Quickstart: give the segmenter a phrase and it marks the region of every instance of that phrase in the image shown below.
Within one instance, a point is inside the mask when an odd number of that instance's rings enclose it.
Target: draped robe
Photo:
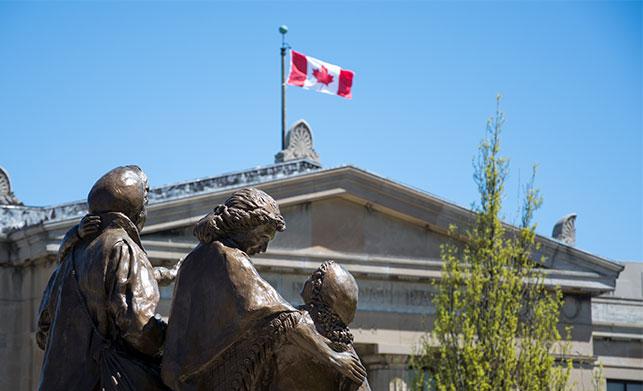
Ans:
[[[165,324],[154,314],[160,297],[152,266],[142,248],[137,228],[124,214],[115,212],[101,214],[102,231],[95,238],[83,241],[72,248],[64,244],[63,258],[52,276],[44,293],[39,312],[37,339],[39,346],[46,350],[39,385],[40,390],[75,390],[84,391],[104,388],[108,390],[165,390],[160,378],[159,363],[165,328]],[[111,376],[119,379],[119,386],[112,387]],[[108,356],[110,363],[105,363]]]
[[[279,339],[296,326],[301,318],[301,314],[279,295],[275,289],[260,276],[244,252],[218,241],[210,243],[200,243],[185,259],[180,269],[176,280],[161,369],[164,382],[174,390],[248,390],[261,389],[272,372],[272,351]]]

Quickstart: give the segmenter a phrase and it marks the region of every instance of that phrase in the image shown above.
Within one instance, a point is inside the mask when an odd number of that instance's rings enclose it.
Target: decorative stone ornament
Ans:
[[[288,132],[286,138],[286,148],[275,155],[275,162],[278,163],[294,160],[307,159],[319,163],[319,156],[313,148],[313,141],[311,128],[305,120],[299,120]]]
[[[23,205],[23,203],[18,200],[15,196],[11,190],[11,185],[9,176],[6,170],[0,167],[0,205]]]
[[[573,296],[565,296],[563,305],[562,309],[562,313],[570,320],[575,319],[578,315],[581,309],[581,305],[578,299]]]
[[[4,169],[0,168],[0,195],[6,195],[10,193],[10,183],[8,175]]]
[[[566,244],[574,247],[576,238],[575,221],[577,216],[574,212],[561,218],[555,225],[553,229],[552,236],[553,238]]]

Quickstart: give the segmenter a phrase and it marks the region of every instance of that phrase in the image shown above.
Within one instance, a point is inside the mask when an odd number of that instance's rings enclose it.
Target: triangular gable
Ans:
[[[428,262],[429,267],[421,267],[424,271],[437,270],[434,263],[439,264],[438,239],[443,239],[450,224],[461,226],[471,223],[475,215],[468,210],[428,194],[399,184],[353,167],[332,168],[262,183],[256,187],[268,192],[279,202],[285,213],[291,208],[305,208],[315,204],[315,209],[326,208],[329,214],[333,208],[344,208],[336,213],[336,221],[319,222],[312,236],[318,243],[299,243],[298,250],[313,248],[309,255],[322,254],[321,249],[333,253],[349,254],[353,257],[382,257],[377,263],[383,267],[389,259],[395,265],[395,261],[406,260],[415,265]],[[606,291],[611,287],[622,267],[617,264],[542,236],[538,236],[546,261],[543,267],[551,269],[550,274],[572,286],[586,286],[590,280],[598,283],[590,291]],[[219,203],[223,202],[235,189],[225,189],[227,191],[195,196],[151,206],[149,224],[143,232],[143,240],[157,242],[164,235],[169,239],[168,230],[184,229],[186,245],[194,240],[189,235],[192,225]],[[357,223],[355,215],[367,216],[368,211],[381,220],[379,225],[363,219],[359,224],[366,224],[365,230],[370,229],[367,239],[371,240],[379,235],[389,236],[396,235],[401,242],[408,240],[409,250],[396,249],[394,243],[383,241],[380,248],[354,246],[357,251],[350,251],[349,241],[343,229]],[[424,232],[425,240],[431,244],[423,248],[414,238],[421,237],[416,232]],[[287,222],[293,237],[303,229],[293,222]],[[279,238],[270,249],[295,248],[280,244]],[[353,227],[353,242],[365,241],[364,237],[358,238]],[[334,238],[340,238],[333,246],[327,244]],[[267,257],[275,251],[269,250]],[[425,276],[433,276],[433,271]]]

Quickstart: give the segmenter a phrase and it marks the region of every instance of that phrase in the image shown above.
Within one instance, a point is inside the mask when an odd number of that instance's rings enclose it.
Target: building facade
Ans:
[[[374,390],[399,391],[407,389],[412,378],[408,360],[420,338],[431,330],[435,311],[431,302],[432,290],[430,282],[441,277],[440,244],[446,240],[450,224],[465,226],[474,220],[473,212],[432,195],[405,186],[352,166],[323,169],[312,147],[312,136],[308,125],[301,120],[289,132],[287,148],[277,155],[275,164],[249,170],[151,189],[147,224],[142,233],[142,242],[153,265],[173,265],[197,244],[192,232],[193,224],[236,190],[250,185],[264,190],[277,200],[287,223],[287,231],[278,235],[266,253],[256,256],[253,261],[259,272],[291,303],[300,304],[299,292],[306,278],[324,261],[332,259],[344,265],[357,279],[360,290],[357,316],[351,327],[355,336],[356,348],[367,368],[369,380]],[[548,284],[561,286],[566,298],[559,322],[572,326],[572,352],[575,363],[573,378],[577,389],[592,389],[593,371],[600,361],[610,390],[636,389],[643,381],[643,269],[640,264],[623,265],[577,249],[563,236],[558,240],[539,236]],[[43,290],[53,269],[61,237],[86,214],[86,203],[77,202],[45,208],[24,206],[14,197],[5,172],[5,183],[0,210],[0,363],[0,390],[36,390],[42,354],[35,343],[36,315]],[[162,289],[161,315],[168,316],[172,292],[172,286]]]

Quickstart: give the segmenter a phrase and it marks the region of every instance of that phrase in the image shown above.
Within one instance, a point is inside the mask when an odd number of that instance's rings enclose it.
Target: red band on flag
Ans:
[[[353,71],[341,69],[339,80],[339,85],[338,89],[337,94],[347,99],[352,99],[351,89],[354,75]]]
[[[291,67],[288,82],[288,84],[296,86],[303,86],[307,78],[307,61],[306,56],[299,53],[294,50],[291,50]]]

